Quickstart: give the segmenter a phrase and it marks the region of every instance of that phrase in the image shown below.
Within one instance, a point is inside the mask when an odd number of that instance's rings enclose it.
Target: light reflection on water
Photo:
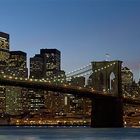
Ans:
[[[91,128],[82,128],[84,127],[76,128],[23,128],[7,127],[4,127],[0,128],[0,140],[140,140],[140,130],[138,127],[137,129],[133,128],[119,128],[107,129],[103,128],[99,129]]]

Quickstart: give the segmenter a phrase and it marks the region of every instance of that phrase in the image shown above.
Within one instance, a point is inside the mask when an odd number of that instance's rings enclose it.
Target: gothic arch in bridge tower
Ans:
[[[94,89],[97,90],[107,93],[111,93],[119,96],[122,96],[121,89],[121,67],[122,61],[102,61],[98,62],[92,62],[92,68],[93,74],[89,77],[92,78],[92,84],[91,84]]]
[[[109,76],[109,85],[108,83],[109,87],[108,88],[111,93],[113,93],[113,91],[116,91],[116,87],[117,89],[116,84],[116,77],[114,73],[115,72],[111,72]]]

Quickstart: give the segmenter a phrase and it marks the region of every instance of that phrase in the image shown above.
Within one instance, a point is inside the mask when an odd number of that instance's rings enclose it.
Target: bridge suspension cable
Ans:
[[[92,71],[90,71],[86,73],[82,73],[72,76],[70,76],[66,77],[66,81],[67,79],[68,81],[72,79],[73,78],[83,76],[83,77],[88,76],[90,76],[92,73]]]
[[[87,65],[76,70],[74,70],[70,72],[67,73],[66,76],[74,75],[79,72],[83,70],[83,71],[87,70],[91,70],[92,68],[91,64],[90,64],[88,65]]]
[[[92,69],[91,65],[88,65],[84,67],[81,69],[79,69],[75,71],[73,71],[66,75],[67,79],[71,79],[71,77],[76,77],[89,75],[93,73],[98,73],[96,72],[102,71],[109,68],[117,63],[114,62],[112,63],[111,63],[107,65],[97,69],[96,68],[93,72]],[[86,69],[87,68],[89,69]]]
[[[67,78],[72,77],[81,76],[86,74],[92,71],[90,70],[92,69],[88,69],[83,71],[82,71],[78,73],[76,73],[72,75],[67,75]]]

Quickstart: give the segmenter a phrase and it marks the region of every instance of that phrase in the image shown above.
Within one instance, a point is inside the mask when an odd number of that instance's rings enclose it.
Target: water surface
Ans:
[[[20,128],[14,127],[0,127],[0,140],[140,140],[140,129],[138,128],[115,128],[109,129],[105,128],[101,128],[95,129],[97,128],[81,127],[40,127],[33,127],[35,128],[27,127],[18,127]]]

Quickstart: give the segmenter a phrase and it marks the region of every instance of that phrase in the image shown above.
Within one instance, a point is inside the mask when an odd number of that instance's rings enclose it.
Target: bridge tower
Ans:
[[[96,97],[92,99],[92,104],[91,123],[91,127],[123,127],[123,111],[122,94],[121,75],[121,69],[122,61],[103,61],[99,62],[92,62],[92,69],[93,73],[90,77],[92,81],[92,87],[96,90],[100,91],[105,94],[112,94],[113,96],[100,97]]]

